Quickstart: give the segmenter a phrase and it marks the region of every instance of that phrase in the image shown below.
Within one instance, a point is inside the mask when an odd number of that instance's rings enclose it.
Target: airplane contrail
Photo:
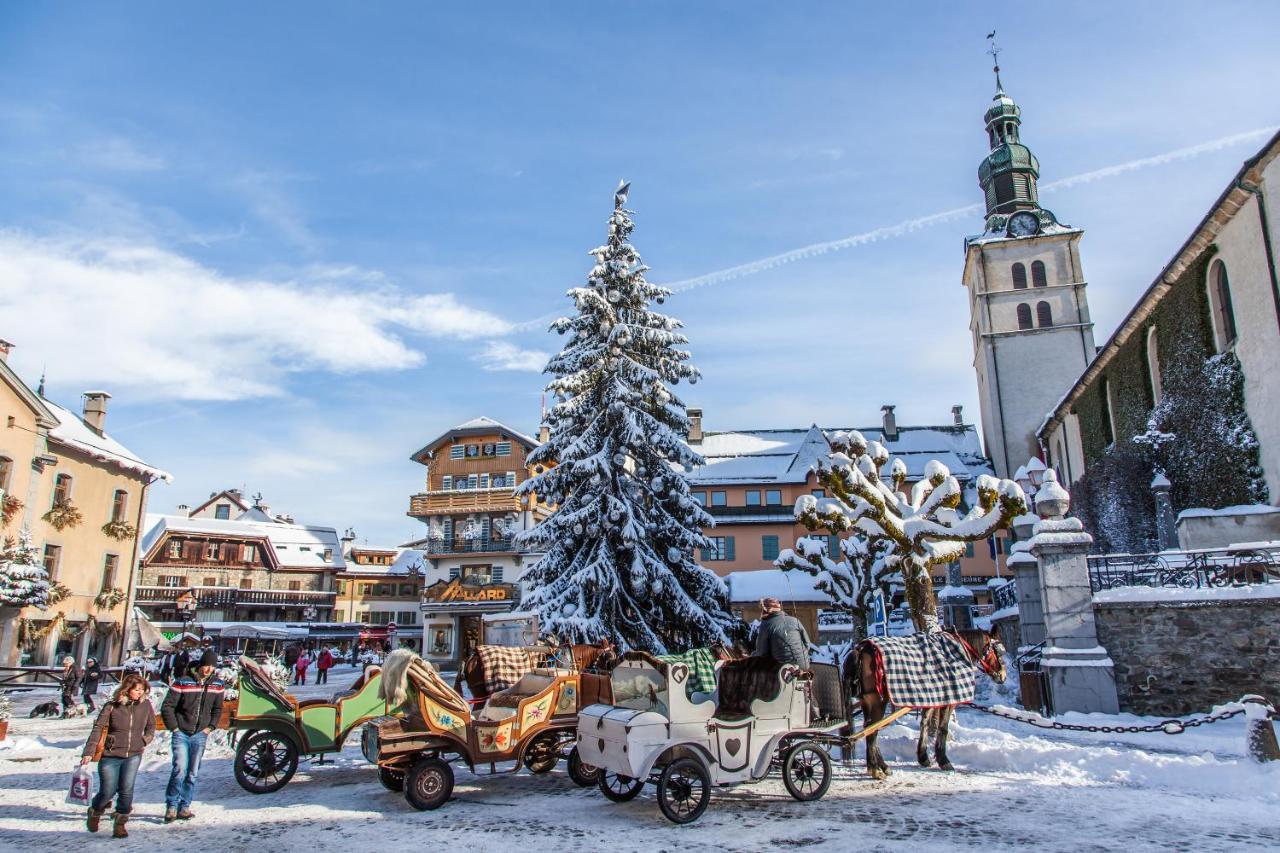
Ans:
[[[918,230],[980,212],[985,208],[982,204],[976,203],[910,219],[842,238],[812,244],[749,262],[662,285],[675,292],[724,283],[798,261],[883,240],[896,238]],[[1194,145],[1082,173],[1039,185],[1039,190],[1047,192],[1092,182],[1129,172],[1191,158],[1275,133],[1277,127],[1266,127],[1222,137]],[[555,313],[514,325],[514,329],[523,331],[545,325],[560,314]]]

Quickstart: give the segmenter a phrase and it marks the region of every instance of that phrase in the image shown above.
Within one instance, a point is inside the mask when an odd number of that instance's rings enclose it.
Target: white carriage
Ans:
[[[795,667],[757,658],[718,667],[715,692],[688,694],[689,667],[682,663],[664,663],[647,656],[628,655],[611,674],[614,705],[596,704],[579,711],[577,745],[582,761],[600,768],[599,786],[605,795],[618,803],[636,797],[647,780],[656,786],[660,810],[672,822],[685,823],[698,819],[708,806],[711,787],[761,781],[774,770],[780,770],[786,790],[798,801],[821,799],[830,786],[833,769],[824,743],[839,743],[843,720],[812,720],[811,676]]]

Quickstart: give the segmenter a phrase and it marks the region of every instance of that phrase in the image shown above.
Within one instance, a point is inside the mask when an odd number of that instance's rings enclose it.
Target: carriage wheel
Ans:
[[[397,793],[403,792],[405,788],[405,772],[383,767],[379,767],[379,779],[382,785],[388,790]]]
[[[598,779],[598,785],[602,793],[613,802],[626,802],[635,798],[640,792],[644,784],[643,780],[601,769]]]
[[[711,784],[708,770],[695,758],[684,757],[675,760],[664,768],[657,784],[658,803],[663,815],[676,824],[685,824],[698,819],[709,805]]]
[[[299,757],[297,747],[286,735],[269,731],[261,731],[244,738],[237,747],[234,765],[234,775],[241,787],[251,793],[259,794],[270,793],[280,789],[289,782],[297,770]]]
[[[526,748],[523,757],[524,766],[531,772],[535,774],[544,774],[553,770],[559,759],[559,750],[560,738],[557,734],[548,732],[535,737]]]
[[[823,797],[829,788],[832,780],[831,762],[827,752],[813,743],[801,743],[790,748],[785,754],[782,770],[784,785],[789,793],[797,800],[803,802],[815,801]]]
[[[454,774],[448,763],[436,757],[427,757],[419,760],[408,772],[405,779],[405,796],[410,805],[419,810],[432,810],[441,806],[450,798],[454,783]]]
[[[575,745],[570,751],[567,764],[568,773],[573,782],[581,787],[588,787],[595,786],[600,773],[600,769],[582,761],[578,750]]]

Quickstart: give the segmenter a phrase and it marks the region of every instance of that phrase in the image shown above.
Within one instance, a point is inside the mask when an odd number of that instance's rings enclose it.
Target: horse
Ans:
[[[859,696],[863,715],[863,729],[873,726],[885,717],[885,707],[888,702],[878,656],[864,640],[845,660],[843,679],[851,688],[853,695]],[[1005,651],[996,631],[946,629],[946,633],[958,639],[970,663],[998,682],[1003,683],[1007,676],[1004,660]],[[949,725],[955,704],[923,708],[917,747],[917,759],[921,767],[931,766],[928,744],[930,735],[934,736],[934,757],[940,770],[954,771],[946,753]],[[866,736],[866,759],[868,772],[873,779],[880,780],[890,775],[890,770],[877,745],[878,731]]]

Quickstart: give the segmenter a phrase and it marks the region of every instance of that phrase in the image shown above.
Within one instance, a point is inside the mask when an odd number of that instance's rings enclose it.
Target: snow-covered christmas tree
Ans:
[[[15,607],[35,606],[44,610],[49,604],[50,585],[47,574],[32,543],[30,531],[24,527],[17,538],[7,538],[0,553],[0,606]]]
[[[586,286],[569,290],[578,314],[554,321],[552,328],[569,339],[545,370],[556,378],[546,387],[556,400],[549,414],[550,438],[530,456],[530,463],[548,467],[519,487],[519,495],[537,495],[558,508],[546,521],[519,536],[519,543],[545,552],[523,577],[526,592],[520,608],[537,611],[542,629],[570,642],[612,641],[616,645],[659,653],[730,641],[738,634],[740,622],[728,611],[727,590],[719,578],[695,562],[695,549],[708,544],[700,529],[714,522],[690,495],[686,473],[703,460],[686,445],[688,422],[685,406],[670,388],[682,380],[695,384],[700,374],[691,364],[680,322],[649,309],[652,302],[662,303],[670,292],[645,281],[646,268],[628,240],[634,226],[625,204],[629,185],[624,182],[615,194],[606,244],[590,251],[596,260]]]
[[[987,538],[1026,511],[1026,499],[1017,483],[983,475],[976,480],[977,504],[964,514],[959,511],[963,497],[961,486],[945,465],[935,460],[926,464],[923,479],[913,485],[910,496],[903,491],[908,471],[900,459],[890,463],[890,454],[879,442],[869,441],[855,430],[828,435],[831,452],[814,465],[818,481],[831,497],[801,496],[795,507],[795,517],[810,530],[824,530],[833,535],[847,534],[862,542],[842,546],[846,559],[838,561],[800,545],[800,552],[788,550],[779,555],[778,564],[826,576],[830,585],[847,583],[848,590],[840,594],[855,601],[871,591],[866,585],[895,571],[901,574],[917,631],[937,630],[938,624],[930,568],[960,559],[966,542]],[[859,550],[876,551],[884,562],[877,568],[875,555],[857,571],[846,558]],[[888,464],[892,483],[885,483],[880,473]]]

